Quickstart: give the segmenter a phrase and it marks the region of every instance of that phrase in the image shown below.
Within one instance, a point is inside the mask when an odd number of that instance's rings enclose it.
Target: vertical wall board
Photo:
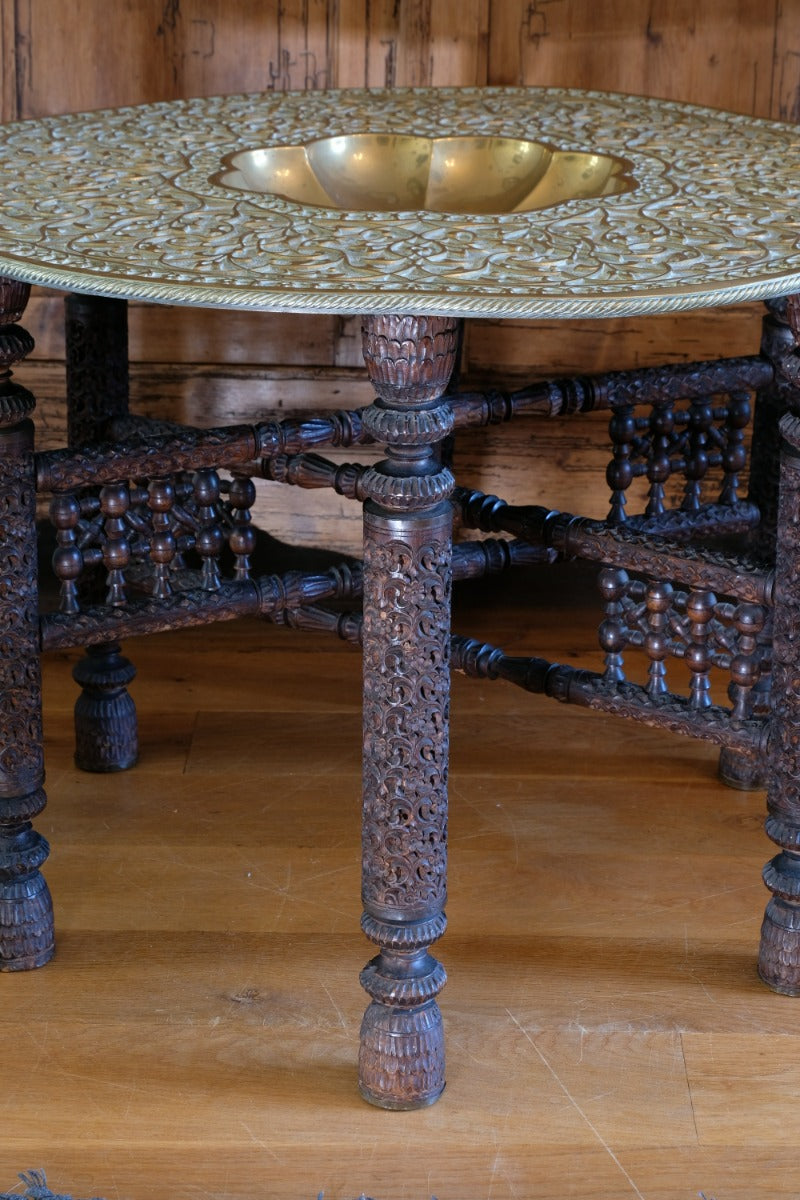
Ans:
[[[198,309],[132,304],[129,308],[130,354],[132,361],[160,363],[212,363],[313,366],[327,366],[333,362],[335,339],[339,323],[335,316],[316,314],[313,319],[290,314]]]
[[[333,86],[336,6],[323,0],[156,0],[143,0],[106,3],[101,0],[70,0],[70,4],[41,0],[26,0],[17,7],[17,68],[23,115],[32,116],[149,101],[230,92]]]
[[[32,117],[152,100],[170,94],[165,88],[165,74],[161,43],[154,35],[163,4],[148,0],[136,6],[126,3],[98,5],[97,0],[77,0],[55,4],[40,0],[24,0],[16,5],[16,31],[19,116]]]
[[[275,58],[268,62],[268,79],[263,86],[283,90],[294,89],[329,88],[335,86],[336,5],[323,0],[281,0],[274,15],[274,23],[277,42]],[[263,44],[265,20],[264,6],[250,4],[248,36],[253,47]]]
[[[366,14],[367,0],[337,0],[335,29],[336,43],[334,85],[338,87],[358,87],[367,85],[368,77],[370,47]]]
[[[17,86],[16,63],[16,25],[14,0],[0,0],[0,120],[9,121],[17,118]]]
[[[419,25],[426,15],[420,13],[423,0],[413,0],[401,6],[393,0],[338,0],[335,6],[336,52],[335,85],[339,87],[380,87],[398,85],[398,56],[401,75],[419,74],[425,57],[424,48],[421,57]],[[401,24],[405,25],[405,40],[401,40]],[[401,15],[401,9],[407,9],[405,15]]]
[[[770,116],[774,119],[796,123],[800,121],[800,4],[795,0],[779,0],[775,21],[774,54]]]
[[[532,378],[578,370],[610,371],[669,362],[696,361],[717,356],[722,346],[729,355],[757,353],[759,345],[762,305],[755,303],[710,310],[688,316],[681,313],[607,320],[536,321],[475,321],[468,325],[466,372],[471,379],[485,378],[498,369],[518,378],[528,370]]]
[[[393,0],[339,0],[337,6],[337,86],[450,86],[480,84],[487,82],[490,0],[403,0],[402,5]]]
[[[575,3],[570,0],[513,0],[509,3],[494,2],[492,12],[489,60],[490,83],[583,87],[645,94],[768,116],[770,106],[776,0],[676,0],[598,0],[594,3]]]

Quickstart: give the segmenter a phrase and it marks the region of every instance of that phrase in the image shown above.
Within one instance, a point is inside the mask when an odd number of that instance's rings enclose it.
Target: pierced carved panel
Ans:
[[[364,903],[372,915],[397,920],[416,920],[444,906],[446,891],[446,805],[449,698],[449,611],[451,576],[449,511],[433,520],[422,519],[422,528],[397,532],[384,543],[385,527],[400,524],[368,512],[365,519],[364,682]]]

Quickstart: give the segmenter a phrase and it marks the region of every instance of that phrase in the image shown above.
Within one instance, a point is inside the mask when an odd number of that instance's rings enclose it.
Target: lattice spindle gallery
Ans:
[[[737,652],[730,662],[731,682],[727,691],[732,704],[732,718],[743,720],[750,716],[753,708],[754,689],[761,676],[762,647],[759,636],[764,628],[767,614],[762,606],[743,603],[736,608],[732,622],[738,634]]]
[[[610,500],[611,506],[607,520],[613,524],[625,522],[626,492],[634,477],[634,470],[631,461],[636,435],[636,425],[633,406],[627,405],[615,411],[609,422],[609,433],[613,446],[613,460],[608,464],[606,475],[608,486],[613,490]]]
[[[738,392],[730,394],[724,429],[724,440],[721,459],[724,476],[719,499],[721,504],[734,505],[738,500],[739,475],[747,465],[747,448],[745,444],[745,431],[750,421],[752,408],[749,394],[745,392]]]
[[[700,397],[692,400],[688,414],[687,447],[684,470],[685,480],[684,495],[681,507],[684,511],[691,512],[700,511],[702,483],[709,469],[709,457],[707,451],[709,436],[714,424],[714,412],[710,397]]]

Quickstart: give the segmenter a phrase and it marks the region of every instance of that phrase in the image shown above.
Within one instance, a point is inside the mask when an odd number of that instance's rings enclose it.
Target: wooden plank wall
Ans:
[[[787,120],[800,120],[800,4],[792,0],[281,0],[69,0],[0,0],[3,119],[222,92],[313,87],[493,84],[575,86],[644,93]],[[273,407],[286,411],[365,403],[369,397],[359,372],[359,323],[330,317],[265,317],[137,306],[130,314],[134,397],[141,411],[204,423],[252,418]],[[587,371],[753,350],[758,344],[759,305],[707,314],[602,322],[474,322],[465,339],[465,377],[484,380],[496,366],[514,379],[572,370]],[[490,437],[463,437],[456,454],[460,479],[522,501],[546,502],[601,516],[605,508],[603,421],[526,423]],[[259,516],[277,535],[295,541],[357,549],[359,514],[338,498],[262,486]],[[38,340],[36,361],[22,370],[41,397],[42,438],[49,444],[62,438],[63,346],[59,336],[61,297],[39,292],[29,311],[29,325]]]

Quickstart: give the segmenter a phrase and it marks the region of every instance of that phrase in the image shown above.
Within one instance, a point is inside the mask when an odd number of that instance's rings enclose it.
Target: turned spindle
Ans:
[[[627,490],[635,478],[632,458],[636,436],[636,422],[633,405],[620,405],[609,420],[609,434],[613,447],[613,458],[607,467],[606,476],[608,485],[612,490],[608,520],[611,524],[618,524],[626,521]]]
[[[675,426],[674,408],[669,402],[653,406],[649,422],[651,441],[651,448],[647,460],[646,473],[649,483],[648,500],[645,511],[647,517],[660,516],[665,512],[665,486],[669,479],[672,471],[670,452]]]

